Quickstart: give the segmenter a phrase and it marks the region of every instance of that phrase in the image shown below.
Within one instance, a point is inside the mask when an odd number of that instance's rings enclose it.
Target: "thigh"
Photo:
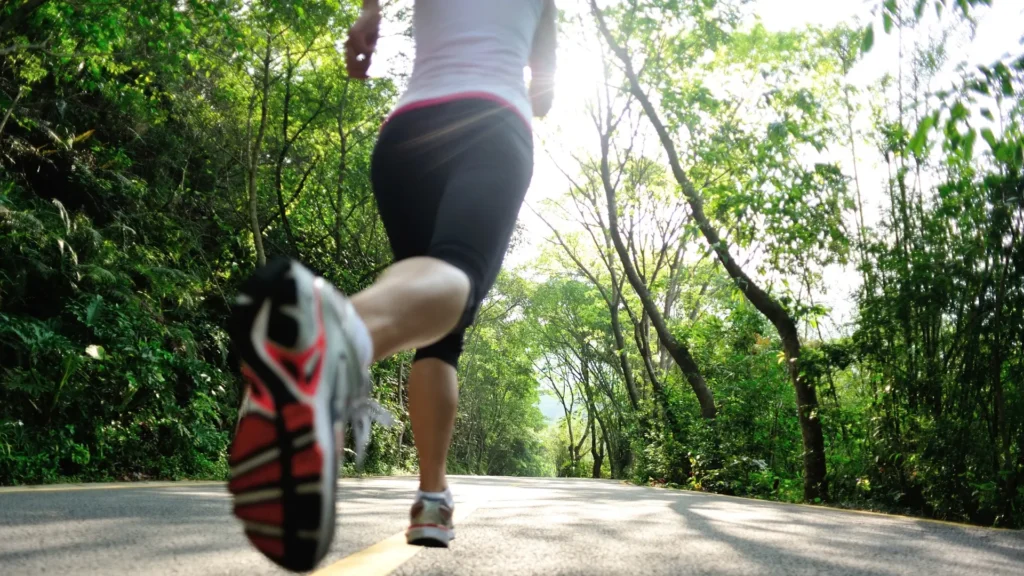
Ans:
[[[462,269],[471,281],[472,289],[465,315],[458,328],[468,327],[499,273],[533,172],[532,137],[524,122],[513,112],[495,103],[483,100],[459,100],[406,112],[391,119],[381,134],[374,152],[372,176],[379,211],[397,260],[415,256],[432,256]]]
[[[448,169],[443,195],[438,206],[428,254],[452,263],[467,272],[474,284],[463,328],[472,321],[480,304],[490,290],[499,272],[509,245],[533,171],[532,138],[521,120],[510,111],[500,109],[498,113],[485,119],[466,137],[473,143],[453,159]]]
[[[418,148],[409,148],[408,143],[416,138],[422,129],[416,117],[399,117],[389,122],[382,131],[374,150],[371,162],[371,179],[378,212],[388,237],[396,261],[427,254],[433,237],[437,211],[444,192],[445,178],[437,170],[428,168],[432,164],[425,150]]]

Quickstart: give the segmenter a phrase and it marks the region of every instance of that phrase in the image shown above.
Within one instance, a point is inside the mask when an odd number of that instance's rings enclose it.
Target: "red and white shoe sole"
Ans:
[[[309,279],[295,274],[291,261],[279,260],[258,271],[243,288],[243,300],[233,308],[229,333],[242,359],[242,373],[247,382],[246,395],[229,455],[230,475],[228,490],[233,496],[233,514],[243,523],[246,536],[257,550],[282,567],[294,571],[310,571],[322,560],[334,536],[337,462],[329,385],[323,382],[327,358],[322,320],[313,346],[297,352],[287,347],[298,339],[299,323],[279,308],[298,305],[298,283]],[[317,306],[320,302],[318,290],[312,287]]]

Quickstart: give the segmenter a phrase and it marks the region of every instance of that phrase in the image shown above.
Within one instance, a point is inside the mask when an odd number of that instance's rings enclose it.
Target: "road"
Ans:
[[[367,575],[619,575],[855,574],[860,575],[1024,575],[1024,532],[981,529],[913,519],[771,503],[695,493],[628,486],[612,481],[460,477],[451,479],[457,502],[457,538],[449,550],[407,547],[401,537],[415,481],[409,478],[346,479],[341,482],[337,542],[314,576]],[[284,575],[249,546],[229,510],[229,499],[222,483],[91,486],[38,489],[0,489],[0,574],[11,576],[43,574],[76,575]]]

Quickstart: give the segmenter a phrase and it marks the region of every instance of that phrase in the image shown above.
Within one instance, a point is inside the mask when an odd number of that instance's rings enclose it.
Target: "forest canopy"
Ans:
[[[562,0],[556,107],[534,129],[537,169],[503,273],[468,335],[460,373],[460,405],[449,465],[451,473],[592,477],[753,497],[884,510],[990,525],[1024,528],[1024,50],[1018,25],[1020,10],[1005,0],[885,0],[829,24],[767,17],[767,8],[805,0]],[[371,193],[368,164],[380,126],[400,94],[411,65],[411,1],[392,2],[371,80],[348,79],[340,47],[360,7],[350,0],[178,1],[0,0],[0,485],[138,479],[223,478],[242,385],[224,328],[230,300],[250,272],[276,254],[296,257],[350,294],[368,285],[393,259]],[[413,356],[404,353],[373,367],[374,396],[401,420],[395,428],[374,428],[367,472],[408,473],[416,466],[404,384]],[[996,55],[971,51],[985,26]]]

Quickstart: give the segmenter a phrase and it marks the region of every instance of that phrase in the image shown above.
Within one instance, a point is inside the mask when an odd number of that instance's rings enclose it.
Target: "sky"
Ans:
[[[600,59],[596,55],[595,38],[567,30],[560,44],[555,104],[547,118],[534,121],[535,151],[534,177],[519,218],[527,230],[527,242],[507,257],[506,267],[528,268],[544,247],[548,228],[530,210],[546,199],[559,196],[567,190],[568,182],[558,167],[572,167],[571,153],[596,153],[595,130],[584,113],[586,103],[601,81]],[[810,25],[828,27],[844,22],[854,26],[876,21],[875,47],[850,75],[854,84],[866,86],[886,72],[895,72],[897,43],[895,37],[882,34],[880,21],[872,17],[872,10],[881,0],[754,0],[752,11],[766,28],[773,31],[797,29]],[[955,78],[953,67],[962,60],[972,64],[989,64],[1004,55],[1024,52],[1021,40],[1024,29],[1024,0],[993,0],[993,8],[980,7],[977,11],[978,27],[975,37],[955,40],[948,46],[951,63],[937,81],[946,82]],[[851,268],[828,269],[826,284],[816,299],[832,308],[832,330],[839,330],[850,321],[854,308],[851,297],[859,283],[859,275]],[[866,216],[869,222],[877,221],[885,172],[875,153],[865,144],[859,146],[858,166],[863,187]],[[370,75],[379,76],[410,71],[412,46],[396,35],[393,23],[390,29],[386,24],[378,48],[378,61]],[[541,410],[550,421],[562,417],[561,408],[553,398],[543,398]],[[586,0],[560,0],[557,5],[571,14],[585,8]],[[849,163],[849,153],[841,146],[838,161]]]

